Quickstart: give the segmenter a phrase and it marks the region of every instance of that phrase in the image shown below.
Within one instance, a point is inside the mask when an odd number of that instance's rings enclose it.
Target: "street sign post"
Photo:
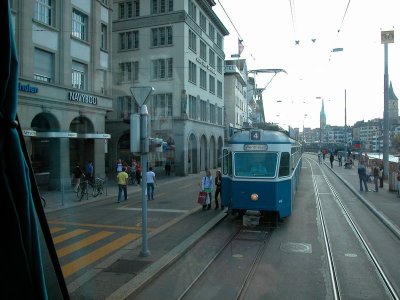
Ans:
[[[140,256],[145,257],[149,256],[150,252],[148,248],[147,233],[147,199],[146,195],[147,183],[146,176],[148,164],[148,159],[147,154],[149,150],[148,133],[148,112],[147,107],[145,104],[150,95],[154,91],[154,87],[131,87],[130,90],[133,97],[136,101],[140,107],[140,148],[141,154],[142,176],[142,241],[142,246]],[[130,127],[131,131],[135,130],[134,126],[134,122],[131,122]]]

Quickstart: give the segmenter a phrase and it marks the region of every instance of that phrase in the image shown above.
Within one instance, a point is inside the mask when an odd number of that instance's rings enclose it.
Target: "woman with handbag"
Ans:
[[[210,210],[211,206],[212,197],[213,187],[213,180],[210,169],[206,171],[206,177],[205,175],[202,179],[202,191],[207,193],[208,197],[207,195],[206,201],[203,205],[203,210]]]

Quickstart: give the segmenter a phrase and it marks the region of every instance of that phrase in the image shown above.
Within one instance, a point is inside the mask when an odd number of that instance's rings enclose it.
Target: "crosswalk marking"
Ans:
[[[67,228],[59,227],[52,227],[51,229],[50,227],[50,232],[53,234],[66,229]]]
[[[58,257],[60,258],[71,253],[75,251],[83,248],[98,241],[107,237],[113,234],[113,232],[103,231],[96,233],[84,239],[72,244],[62,248],[58,249],[57,252]]]
[[[141,235],[135,234],[129,233],[117,239],[112,242],[89,253],[61,267],[65,278],[71,275],[96,261],[101,258],[120,248],[124,246],[130,242],[136,239]]]
[[[60,243],[64,241],[82,234],[87,232],[90,230],[81,229],[77,229],[72,231],[61,235],[53,238],[54,245],[55,244]]]
[[[54,221],[48,221],[49,224],[69,225],[79,226],[83,226],[97,228],[119,229],[134,230],[141,230],[141,227],[133,226],[124,226],[114,225],[100,224],[80,223],[74,222]]]

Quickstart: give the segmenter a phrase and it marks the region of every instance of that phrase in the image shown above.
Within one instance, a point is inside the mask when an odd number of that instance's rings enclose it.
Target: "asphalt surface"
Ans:
[[[168,227],[149,236],[149,244],[153,250],[148,257],[142,257],[137,254],[141,252],[141,240],[136,241],[129,247],[135,251],[128,251],[123,255],[114,260],[110,259],[106,264],[76,281],[68,285],[71,299],[124,299],[139,289],[144,284],[148,283],[161,271],[176,260],[183,254],[203,235],[225,216],[225,211],[214,211],[202,212],[200,206],[193,208],[190,216],[178,219]],[[346,169],[338,166],[338,161],[334,162],[332,169],[327,159],[323,164],[325,169],[334,172],[354,193],[362,201],[397,235],[400,236],[400,200],[397,196],[396,191],[390,190],[388,180],[384,180],[384,187],[373,193],[374,187],[373,183],[368,183],[370,192],[360,192],[356,161],[352,169]],[[94,198],[90,196],[89,200],[77,201],[76,194],[71,191],[66,191],[63,195],[58,191],[41,191],[42,195],[46,201],[45,211],[46,213],[103,200],[115,201],[119,190],[113,181],[105,190],[104,194]],[[182,180],[186,177],[161,177],[157,178],[160,185],[164,182],[173,182]],[[128,187],[128,196],[140,190],[138,185]],[[120,274],[123,268],[128,269],[130,265],[132,270],[125,270],[124,276],[111,276]],[[200,177],[202,173],[188,175],[191,176]],[[110,280],[114,281],[106,285],[101,283]]]

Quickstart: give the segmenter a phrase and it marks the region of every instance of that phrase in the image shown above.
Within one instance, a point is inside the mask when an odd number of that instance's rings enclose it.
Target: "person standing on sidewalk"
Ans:
[[[361,160],[358,166],[358,173],[359,177],[360,191],[363,191],[363,185],[364,183],[365,191],[369,192],[368,191],[367,181],[366,176],[367,178],[366,172],[366,168],[363,161]]]
[[[91,183],[93,182],[94,167],[92,161],[89,160],[87,165],[86,166],[86,171],[85,169],[86,173],[85,174],[86,178],[90,184]]]
[[[334,156],[333,152],[331,152],[330,157],[330,162],[331,168],[333,168]]]
[[[79,187],[82,176],[84,175],[82,170],[81,170],[80,166],[78,162],[76,162],[76,164],[73,170],[74,180],[75,178],[76,184],[75,182],[74,192],[77,192],[78,187]]]
[[[205,175],[202,179],[202,191],[207,193],[206,203],[203,206],[203,210],[207,209],[208,211],[211,207],[212,198],[213,184],[213,180],[210,169],[206,171],[206,177]]]
[[[124,171],[126,170],[125,167],[123,167],[121,172],[118,173],[117,176],[118,185],[119,189],[118,194],[118,198],[117,203],[120,203],[122,192],[124,193],[124,201],[128,200],[127,199],[127,187],[129,175]]]
[[[383,170],[384,168],[383,163],[381,163],[379,168],[380,170],[379,176],[380,180],[380,188],[383,188]]]
[[[147,194],[148,200],[154,200],[154,186],[156,183],[156,176],[154,172],[152,167],[150,167],[148,172],[146,172],[147,188]]]
[[[373,169],[373,174],[374,178],[375,192],[378,192],[378,183],[380,172],[379,168],[375,162]]]
[[[215,187],[216,187],[214,196],[215,198],[215,208],[216,210],[219,208],[218,195],[221,199],[221,188],[222,178],[221,171],[219,170],[216,171],[215,182]],[[223,209],[222,202],[221,203],[221,209]]]

